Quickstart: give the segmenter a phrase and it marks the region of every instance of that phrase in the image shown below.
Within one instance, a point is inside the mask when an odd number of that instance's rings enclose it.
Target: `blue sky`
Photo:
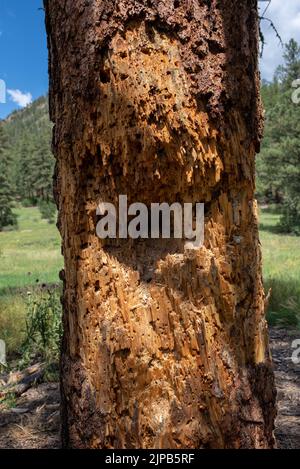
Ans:
[[[7,93],[6,104],[0,103],[0,118],[4,117],[14,109],[18,109],[31,100],[29,94],[35,99],[46,93],[48,88],[46,35],[44,25],[44,12],[38,9],[42,7],[42,0],[0,0],[0,79],[5,81],[7,89],[14,93]]]
[[[7,88],[6,99],[6,104],[0,103],[0,119],[6,117],[12,110],[19,109],[47,92],[48,87],[46,38],[44,24],[44,12],[38,9],[42,7],[42,0],[0,0],[0,79],[4,80]],[[293,37],[300,43],[300,0],[272,0],[265,15],[274,22],[284,42]],[[267,20],[262,25],[267,44],[261,64],[262,77],[271,80],[277,66],[281,63],[282,48]],[[260,7],[264,10],[269,2],[259,2]]]

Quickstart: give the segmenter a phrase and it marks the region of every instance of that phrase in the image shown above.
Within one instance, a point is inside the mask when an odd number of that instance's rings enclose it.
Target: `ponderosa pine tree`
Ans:
[[[22,138],[19,142],[17,150],[16,163],[17,163],[16,180],[17,191],[22,200],[31,203],[36,203],[36,194],[34,186],[34,180],[36,168],[33,156],[35,149],[34,141],[32,137],[25,133]]]
[[[65,261],[64,282],[64,333],[61,370],[63,441],[65,446],[77,448],[272,448],[274,444],[275,391],[264,309],[264,295],[261,277],[261,259],[254,192],[255,154],[259,149],[262,127],[258,69],[258,16],[256,0],[191,1],[181,0],[148,1],[142,0],[45,0],[50,72],[50,115],[55,125],[53,145],[57,161],[56,192]],[[120,194],[128,194],[128,203],[205,202],[205,245],[194,252],[184,251],[184,240],[100,240],[96,234],[96,208],[101,201],[117,204]]]

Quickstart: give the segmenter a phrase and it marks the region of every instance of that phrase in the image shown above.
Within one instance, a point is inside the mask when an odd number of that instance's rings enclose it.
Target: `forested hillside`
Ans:
[[[13,164],[10,154],[8,150],[8,139],[5,133],[3,125],[0,125],[0,232],[4,226],[16,226],[16,220],[15,216],[12,211],[14,195],[14,188],[12,172]]]
[[[5,212],[9,214],[12,200],[21,201],[23,205],[34,205],[38,204],[46,219],[53,219],[54,209],[52,190],[52,181],[54,165],[54,159],[51,152],[51,125],[48,115],[48,97],[42,97],[23,110],[12,113],[6,120],[1,123],[1,130],[0,139],[1,153],[0,160],[1,176],[5,181],[5,187],[1,186],[0,195],[3,199],[2,212],[6,206]],[[2,222],[2,226],[11,225],[12,220],[7,215]]]

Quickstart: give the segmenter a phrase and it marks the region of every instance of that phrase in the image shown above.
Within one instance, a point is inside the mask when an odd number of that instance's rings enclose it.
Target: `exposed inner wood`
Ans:
[[[64,282],[65,332],[62,365],[62,384],[65,444],[75,447],[111,448],[268,448],[274,445],[273,432],[275,391],[268,346],[268,337],[264,311],[264,296],[261,278],[261,261],[254,194],[254,163],[256,142],[240,109],[230,108],[226,115],[226,131],[212,119],[205,101],[195,97],[192,80],[184,63],[181,43],[174,34],[163,31],[143,21],[131,21],[120,31],[115,32],[107,46],[103,47],[97,71],[93,77],[92,99],[86,103],[80,95],[73,97],[82,114],[76,118],[76,138],[72,138],[72,107],[70,99],[60,108],[57,93],[52,99],[56,125],[54,144],[57,158],[57,192],[65,263]],[[168,202],[205,202],[205,245],[197,251],[185,251],[183,240],[100,240],[96,235],[96,208],[100,201],[118,203],[119,194],[128,194],[128,202]]]

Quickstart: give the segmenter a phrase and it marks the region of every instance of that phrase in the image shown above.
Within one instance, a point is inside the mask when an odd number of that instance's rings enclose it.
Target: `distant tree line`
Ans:
[[[295,91],[295,81],[300,79],[300,47],[295,40],[291,39],[284,47],[284,64],[278,68],[272,82],[262,82],[262,94],[266,115],[265,136],[263,141],[261,154],[257,156],[257,195],[260,203],[275,204],[281,214],[279,229],[284,232],[290,232],[300,235],[300,103],[292,102],[292,96]]]

